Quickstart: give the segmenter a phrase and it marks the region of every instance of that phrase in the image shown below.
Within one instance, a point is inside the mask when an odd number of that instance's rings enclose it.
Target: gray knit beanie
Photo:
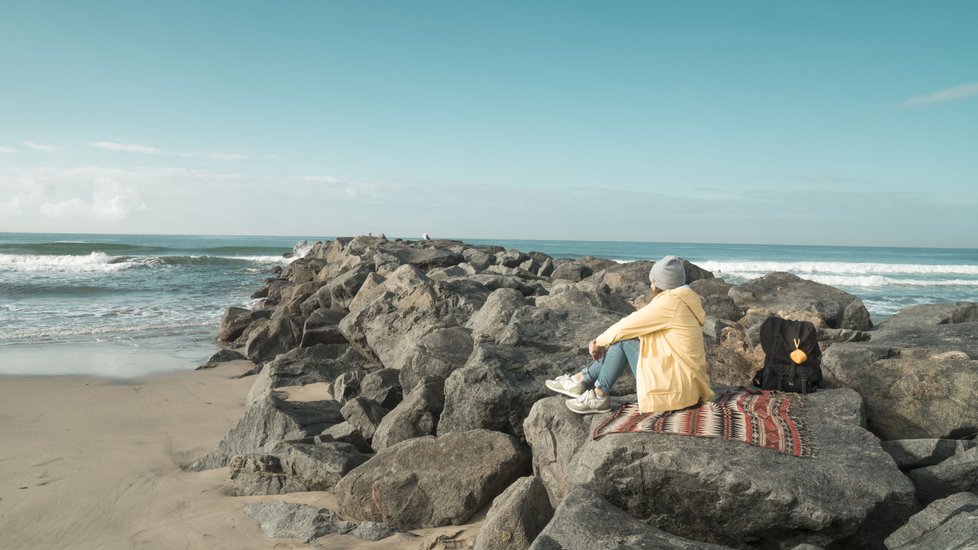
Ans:
[[[657,289],[666,290],[677,288],[684,285],[686,281],[686,276],[682,261],[677,257],[673,255],[669,255],[654,263],[650,271],[649,278],[651,283],[655,285]]]

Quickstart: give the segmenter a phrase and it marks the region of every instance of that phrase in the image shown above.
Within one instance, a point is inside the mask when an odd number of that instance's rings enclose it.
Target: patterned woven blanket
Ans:
[[[644,432],[683,435],[741,441],[747,444],[765,448],[798,457],[812,456],[814,449],[798,417],[803,399],[798,394],[772,391],[737,388],[718,392],[713,400],[680,410],[661,413],[639,413],[637,403],[626,403],[614,411],[612,417],[598,426],[593,435],[595,441],[610,433],[629,433]]]

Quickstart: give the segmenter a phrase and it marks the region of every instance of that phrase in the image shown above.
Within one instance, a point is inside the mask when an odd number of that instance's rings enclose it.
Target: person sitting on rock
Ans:
[[[572,397],[566,401],[568,409],[579,414],[603,413],[611,410],[609,392],[627,365],[635,375],[640,412],[661,412],[685,408],[714,396],[708,377],[702,327],[706,317],[699,296],[685,284],[686,276],[682,261],[675,256],[667,256],[654,264],[649,275],[652,291],[650,303],[615,323],[599,336],[588,343],[588,350],[593,362],[580,372],[545,381],[548,389]]]

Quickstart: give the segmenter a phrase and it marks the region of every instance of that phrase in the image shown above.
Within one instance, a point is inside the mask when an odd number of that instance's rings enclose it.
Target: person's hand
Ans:
[[[589,353],[593,360],[598,361],[603,357],[605,352],[605,348],[597,345],[596,340],[591,340],[588,344],[588,349]]]

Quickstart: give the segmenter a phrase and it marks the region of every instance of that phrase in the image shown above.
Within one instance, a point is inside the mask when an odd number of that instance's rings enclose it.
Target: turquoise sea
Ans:
[[[217,349],[214,340],[219,319],[227,306],[251,306],[251,295],[269,275],[269,270],[290,261],[285,255],[304,254],[311,242],[331,239],[326,236],[298,236],[290,237],[42,234],[0,233],[0,374],[96,374],[128,377],[151,371],[195,368]],[[862,298],[877,323],[908,305],[960,301],[978,301],[978,249],[899,248],[575,241],[462,239],[471,244],[493,244],[525,251],[540,251],[555,257],[576,258],[589,255],[624,261],[656,259],[671,253],[682,256],[734,284],[775,271],[786,271],[845,290]]]

